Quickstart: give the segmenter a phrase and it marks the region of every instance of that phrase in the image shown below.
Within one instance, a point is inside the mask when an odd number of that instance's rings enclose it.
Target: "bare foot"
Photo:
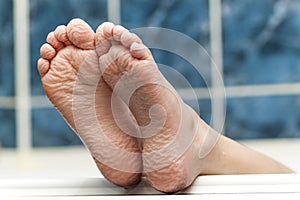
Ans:
[[[96,50],[99,57],[100,68],[103,74],[104,80],[123,101],[128,105],[134,116],[137,122],[139,127],[133,135],[140,138],[143,150],[143,163],[144,171],[151,185],[158,190],[165,192],[175,192],[183,189],[190,185],[193,181],[202,171],[201,162],[199,158],[200,145],[204,136],[204,133],[208,132],[209,127],[196,115],[192,109],[185,104],[178,95],[175,90],[166,80],[160,72],[149,50],[135,34],[131,33],[123,27],[107,22],[97,28],[95,40]],[[135,123],[132,119],[132,124]]]
[[[47,43],[42,46],[40,51],[41,57],[38,62],[38,66],[45,92],[50,100],[69,124],[76,132],[89,149],[98,167],[104,176],[112,182],[120,186],[126,187],[138,183],[141,177],[141,156],[136,139],[123,133],[114,122],[111,107],[111,101],[112,91],[102,79],[99,69],[98,57],[95,51],[94,42],[95,34],[88,24],[79,19],[74,19],[66,26],[60,26],[53,32],[49,33],[47,39]],[[91,125],[93,119],[83,109],[92,107],[94,102],[93,110],[95,110],[97,120],[102,132],[98,132],[93,129],[95,125]],[[74,92],[81,97],[93,100],[92,104],[85,105],[85,102],[74,102]],[[136,156],[126,157],[121,154],[116,154],[110,149],[114,148],[126,153],[132,153]],[[128,167],[124,170],[109,164],[115,162]],[[86,71],[91,75],[80,79],[79,72],[84,73]],[[90,83],[97,83],[95,87]],[[118,106],[122,107],[120,101]],[[103,138],[102,131],[105,136]]]

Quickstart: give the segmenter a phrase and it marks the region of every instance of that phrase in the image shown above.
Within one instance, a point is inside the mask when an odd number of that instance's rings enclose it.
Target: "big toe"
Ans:
[[[86,50],[93,50],[95,45],[94,44],[94,40],[95,34],[91,27],[84,21],[81,19],[77,18],[70,21],[66,28],[67,36],[71,43],[79,48]]]
[[[111,42],[113,37],[113,30],[115,26],[113,23],[109,22],[104,22],[97,28],[95,38],[95,45],[98,56],[100,56],[108,52],[111,46]]]

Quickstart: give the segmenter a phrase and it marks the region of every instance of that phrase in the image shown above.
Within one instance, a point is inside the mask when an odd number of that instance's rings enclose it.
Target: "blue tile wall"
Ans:
[[[289,138],[300,137],[300,103],[298,96],[273,96],[268,97],[258,97],[246,98],[228,99],[227,104],[226,131],[226,135],[235,139],[245,139],[268,138]]]
[[[12,5],[12,0],[2,0],[0,3],[0,96],[5,96],[5,97],[14,95],[14,60],[13,53],[14,49],[13,44],[14,46],[13,39],[13,28]],[[14,110],[8,109],[0,109],[0,145],[6,147],[15,147],[16,145],[15,129],[14,125],[15,121],[14,114]]]
[[[226,85],[240,85],[263,84],[286,83],[300,82],[300,39],[299,35],[300,29],[300,16],[299,11],[300,5],[300,1],[248,0],[239,1],[237,0],[224,0],[222,1],[224,53],[224,80]],[[299,96],[284,96],[282,97],[259,97],[235,99],[229,99],[226,122],[226,134],[231,137],[237,139],[269,138],[286,137],[299,137]]]
[[[2,0],[0,3],[0,67],[0,95],[3,96],[10,96],[14,95],[14,71],[13,50],[14,52],[13,43],[13,28],[12,5],[12,1],[10,0]]]
[[[11,109],[0,109],[0,120],[1,118],[0,125],[0,146],[5,147],[10,147],[8,148],[15,147],[16,147],[16,139],[15,120],[15,111]]]
[[[300,82],[300,39],[299,35],[300,31],[300,16],[299,11],[300,5],[300,1],[293,0],[289,1],[259,0],[245,0],[241,1],[235,0],[223,0],[223,28],[224,50],[224,80],[227,85],[250,84],[262,84],[281,83]]]
[[[224,76],[226,86],[257,84],[292,83],[300,82],[300,0],[222,0]],[[300,119],[299,112],[299,96],[288,96],[235,98],[227,99],[226,135],[235,139],[271,138],[284,137],[300,137],[299,130]],[[208,0],[151,0],[121,0],[122,19],[121,24],[129,29],[154,26],[172,29],[183,33],[197,41],[209,52],[209,25]],[[31,89],[32,95],[45,95],[36,68],[36,62],[39,57],[39,48],[45,41],[47,34],[58,25],[66,23],[75,17],[84,18],[95,30],[98,25],[107,20],[107,0],[30,0],[31,77]],[[38,147],[49,146],[77,145],[82,143],[64,121],[54,108],[32,109],[33,145]],[[13,30],[12,0],[0,0],[0,96],[14,96]],[[151,49],[157,62],[171,67],[184,76],[193,87],[205,87],[206,84],[202,78],[185,59],[171,53],[155,49]],[[0,140],[2,145],[6,147],[15,147],[15,129],[14,110],[0,109]],[[211,117],[211,100],[200,100],[200,114],[206,122],[210,123]],[[175,84],[177,89],[181,87],[169,75],[168,79]],[[195,102],[184,100],[193,106]],[[208,69],[207,74],[211,73]]]
[[[33,130],[32,135],[33,135],[32,139],[32,143],[34,147],[57,146],[73,145],[77,145],[82,144],[80,140],[70,127],[68,126],[57,111],[56,109],[52,108],[47,108],[43,109],[32,109],[32,128]]]

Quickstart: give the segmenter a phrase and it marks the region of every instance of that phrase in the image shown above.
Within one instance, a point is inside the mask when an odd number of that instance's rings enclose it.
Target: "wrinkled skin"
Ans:
[[[38,62],[38,68],[42,78],[44,89],[48,97],[64,118],[75,131],[77,130],[73,117],[72,105],[73,99],[73,92],[79,68],[87,68],[93,75],[100,77],[99,64],[98,57],[95,50],[94,43],[95,32],[82,20],[76,19],[70,22],[67,26],[60,26],[53,32],[49,33],[46,44],[41,47],[41,57]],[[114,122],[110,107],[111,107],[110,100],[112,92],[108,85],[100,78],[96,93],[96,99],[95,108],[99,122],[107,137],[110,139],[111,143],[101,145],[105,147],[100,149],[91,148],[96,145],[93,138],[89,139],[86,135],[89,133],[79,133],[77,132],[87,147],[94,151],[106,151],[105,145],[107,146],[113,144],[130,152],[140,152],[136,139],[122,132]],[[139,182],[141,177],[141,157],[133,160],[124,160],[124,162],[128,162],[132,164],[132,172],[138,173],[124,172],[107,166],[100,160],[95,159],[96,164],[102,173],[107,179],[116,184],[124,187],[128,187]],[[85,88],[85,91],[81,91],[82,95],[89,94],[88,88]],[[82,116],[83,120],[86,124],[90,123],[89,119]],[[114,155],[117,159],[122,160],[118,155]],[[86,84],[83,81],[82,85]],[[93,137],[98,137],[95,134]],[[91,152],[92,154],[98,152]],[[111,152],[107,152],[109,155]]]

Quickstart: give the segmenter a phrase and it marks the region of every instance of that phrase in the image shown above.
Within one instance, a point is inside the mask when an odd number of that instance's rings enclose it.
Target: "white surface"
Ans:
[[[66,148],[53,148],[35,149],[29,154],[20,154],[13,150],[4,150],[0,151],[0,180],[4,178],[63,178],[86,177],[102,177],[89,153],[85,148],[81,147],[70,147]]]
[[[28,196],[21,199],[100,199],[120,199],[121,194],[123,199],[140,199],[142,193],[142,199],[161,199],[161,194],[154,190],[144,181],[137,187],[127,190],[114,186],[102,178],[87,150],[82,147],[75,148],[58,148],[36,149],[30,154],[19,154],[13,150],[4,150],[0,151],[0,198],[5,197],[15,195],[13,199],[17,199],[21,196]],[[251,199],[259,197],[260,199],[279,198],[300,199],[300,174],[287,174],[285,175],[239,175],[217,176],[202,176],[197,179],[194,184],[182,193],[187,194],[184,199],[217,199],[221,198],[223,199],[236,198]],[[244,144],[262,152],[284,163],[296,171],[300,172],[300,159],[298,153],[300,150],[300,140],[261,140],[259,141],[243,141]],[[170,198],[175,199],[184,197],[181,195],[163,196],[167,199]],[[127,194],[139,194],[135,195],[123,196]],[[104,196],[102,195],[118,195],[116,196]],[[151,197],[150,194],[157,194]]]
[[[100,198],[110,196],[118,197],[122,196],[122,198],[126,196],[126,199],[146,198],[150,195],[160,196],[165,195],[151,188],[145,180],[135,187],[128,189],[121,188],[109,183],[102,178],[96,178],[76,179],[32,179],[0,180],[0,191],[1,197],[38,197],[41,199],[48,199],[51,197],[60,197],[64,199],[67,197],[85,198],[86,197],[96,197]],[[281,195],[286,197],[292,195],[300,196],[300,174],[277,174],[272,175],[233,175],[211,176],[202,176],[197,179],[191,187],[175,195],[184,195],[189,198],[202,197],[216,197],[214,198],[225,196],[245,197],[246,196],[259,197],[274,196]]]

